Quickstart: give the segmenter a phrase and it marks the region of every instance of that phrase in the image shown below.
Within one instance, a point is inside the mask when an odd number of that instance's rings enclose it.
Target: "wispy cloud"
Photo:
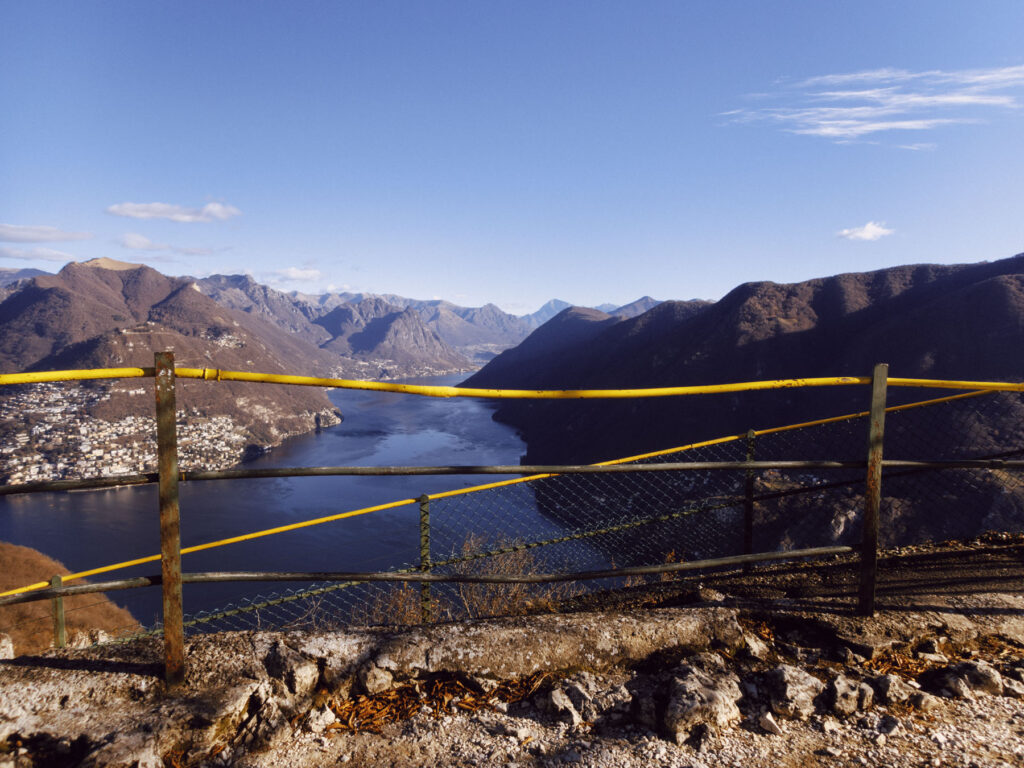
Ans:
[[[1000,68],[951,71],[934,70],[918,72],[889,68],[850,73],[821,75],[793,83],[779,82],[773,93],[757,95],[758,101],[775,100],[780,105],[734,110],[723,114],[732,122],[770,122],[791,133],[829,138],[841,144],[882,132],[928,131],[942,126],[985,122],[986,117],[1021,107],[1019,97],[1024,91],[1024,65]],[[898,145],[908,149],[921,149],[921,144]]]
[[[844,229],[838,232],[837,236],[845,239],[857,241],[875,241],[883,237],[893,234],[895,230],[885,227],[884,223],[871,221],[862,226]]]
[[[283,269],[277,270],[270,272],[267,278],[269,282],[276,284],[288,282],[306,282],[315,281],[321,279],[322,275],[320,269],[310,268],[288,267]]]
[[[71,241],[88,239],[93,237],[92,233],[84,232],[73,232],[65,231],[53,226],[33,226],[6,224],[0,224],[0,241],[25,243],[36,242],[50,242]]]
[[[205,205],[201,208],[190,208],[178,205],[165,203],[136,203],[127,202],[108,206],[107,212],[114,215],[139,219],[164,219],[181,223],[209,222],[229,219],[242,214],[237,207],[221,203],[212,202]]]
[[[121,246],[128,249],[155,252],[171,252],[183,255],[208,255],[214,252],[214,249],[181,247],[155,242],[143,235],[136,233],[125,233],[118,241]]]
[[[30,261],[38,261],[36,260],[59,262],[67,262],[73,260],[75,257],[69,254],[49,248],[39,247],[23,250],[0,246],[0,258],[6,259]]]
[[[153,242],[148,238],[142,235],[135,233],[126,233],[120,239],[120,244],[125,248],[136,250],[159,251],[169,250],[170,246]]]

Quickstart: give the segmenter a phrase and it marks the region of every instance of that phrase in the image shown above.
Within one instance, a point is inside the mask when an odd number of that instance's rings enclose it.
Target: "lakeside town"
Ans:
[[[0,483],[9,485],[36,482],[149,472],[155,471],[157,459],[155,420],[152,416],[127,415],[114,421],[91,416],[90,410],[116,392],[107,386],[64,383],[46,383],[14,388],[0,399]],[[222,469],[235,465],[241,460],[248,441],[244,429],[228,416],[200,416],[196,414],[185,421],[180,416],[177,425],[179,464],[182,469]],[[115,390],[119,396],[151,398],[153,390],[141,387]]]

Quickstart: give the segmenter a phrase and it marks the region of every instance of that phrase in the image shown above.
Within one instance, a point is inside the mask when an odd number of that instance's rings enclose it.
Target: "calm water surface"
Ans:
[[[517,464],[526,447],[512,429],[491,420],[492,409],[484,402],[463,398],[442,399],[374,392],[336,391],[329,396],[346,417],[342,425],[294,439],[246,466],[251,468],[347,465]],[[386,502],[500,479],[495,477],[420,476],[383,478],[361,477],[265,479],[186,483],[181,486],[182,546],[191,545]],[[0,539],[36,548],[76,571],[159,553],[159,527],[155,486],[87,492],[0,497]],[[380,570],[418,560],[418,507],[407,506],[184,556],[183,570]],[[271,584],[185,586],[186,613],[218,607],[243,595],[273,590]],[[112,600],[127,607],[142,623],[151,624],[160,612],[159,589],[151,588],[111,593]],[[97,578],[115,578],[159,572],[159,563],[152,563]],[[530,508],[522,513],[535,516],[538,531],[552,530],[553,524]],[[417,383],[454,384],[461,376],[421,379]],[[454,524],[471,529],[473,520],[460,520]]]

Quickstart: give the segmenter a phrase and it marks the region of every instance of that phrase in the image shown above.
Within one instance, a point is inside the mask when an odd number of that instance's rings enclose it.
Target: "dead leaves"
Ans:
[[[408,719],[421,712],[432,714],[436,719],[452,711],[475,713],[485,710],[493,711],[497,702],[511,703],[533,696],[551,676],[548,672],[539,672],[527,677],[503,682],[487,693],[465,680],[452,676],[440,676],[424,681],[418,681],[373,695],[361,695],[345,700],[330,699],[328,705],[338,721],[328,726],[329,732],[366,732],[379,734],[385,725]]]

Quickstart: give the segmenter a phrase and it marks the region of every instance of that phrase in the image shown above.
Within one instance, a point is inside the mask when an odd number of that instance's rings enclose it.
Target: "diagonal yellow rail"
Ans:
[[[396,508],[415,503],[417,499],[409,498],[285,525],[187,547],[180,549],[183,555],[333,522],[344,519]],[[594,466],[611,466],[674,454],[747,438],[747,432],[648,453],[598,463]],[[428,495],[429,500],[436,500],[534,481],[555,476],[551,474],[539,474],[482,484]],[[160,560],[160,555],[151,555],[70,574],[62,578],[64,582],[93,576]],[[817,420],[754,431],[755,436],[765,435],[828,424],[868,416],[866,411]],[[939,404],[988,394],[989,390],[980,390],[887,408],[889,413]],[[49,587],[50,582],[39,582],[0,593],[0,598],[12,595]]]

